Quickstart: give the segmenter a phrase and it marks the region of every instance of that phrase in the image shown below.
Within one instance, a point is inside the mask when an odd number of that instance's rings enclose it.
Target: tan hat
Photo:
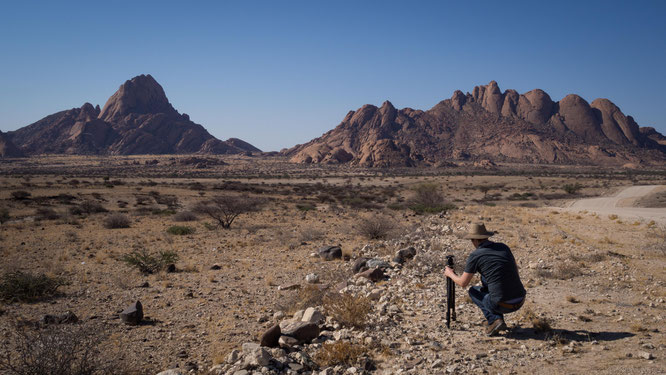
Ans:
[[[485,225],[481,223],[475,223],[470,226],[469,233],[463,238],[468,239],[486,239],[495,234],[494,232],[487,231]]]

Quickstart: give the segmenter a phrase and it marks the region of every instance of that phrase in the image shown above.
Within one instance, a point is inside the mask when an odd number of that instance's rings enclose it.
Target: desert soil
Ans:
[[[319,170],[268,160],[226,158],[227,166],[198,169],[179,165],[174,158],[156,157],[157,165],[144,165],[153,157],[111,159],[32,158],[25,164],[0,164],[0,208],[7,208],[11,219],[0,226],[2,272],[21,270],[65,278],[68,282],[56,297],[32,303],[13,302],[0,304],[0,335],[8,342],[16,320],[37,322],[46,314],[61,314],[70,309],[81,319],[77,326],[93,328],[102,339],[99,348],[108,361],[122,364],[130,373],[153,374],[172,367],[205,375],[216,364],[231,374],[235,364],[224,362],[230,352],[245,342],[254,342],[283,313],[288,317],[302,306],[303,292],[281,288],[295,283],[307,290],[306,274],[317,274],[319,287],[333,290],[342,281],[348,281],[347,292],[373,301],[365,329],[338,328],[326,340],[364,343],[380,374],[492,373],[509,374],[609,373],[650,374],[665,373],[666,340],[663,329],[666,305],[666,232],[657,220],[594,212],[591,208],[573,211],[559,209],[578,199],[607,197],[621,200],[615,193],[636,185],[666,185],[664,173],[597,174],[586,171],[566,172],[560,169],[523,172],[513,170],[432,172],[398,174],[324,166]],[[449,330],[444,325],[445,281],[442,272],[445,255],[456,255],[459,271],[472,248],[460,235],[474,222],[482,222],[499,233],[493,238],[512,247],[529,299],[521,311],[506,316],[510,331],[495,339],[484,336],[481,313],[466,297],[466,291],[457,287],[458,319]],[[172,215],[217,194],[251,194],[268,200],[262,211],[241,215],[228,230],[213,227],[212,219],[200,216],[194,222],[176,222]],[[393,264],[387,280],[374,283],[352,276],[353,260],[361,255],[390,261],[397,250],[411,246],[417,249],[417,257],[402,266]],[[175,273],[143,274],[121,260],[124,254],[143,249],[153,253],[170,249],[179,255]],[[454,208],[446,214],[417,214],[400,206],[413,195],[413,188],[424,183],[436,184]],[[70,209],[89,199],[130,218],[130,228],[106,229],[102,223],[110,213],[71,215]],[[397,226],[387,238],[369,240],[358,231],[361,223],[379,215]],[[119,312],[136,300],[143,302],[146,323],[134,327],[122,323]],[[325,261],[311,255],[324,245],[340,245],[351,260]],[[561,191],[563,183],[582,183],[580,195],[572,196]],[[180,236],[165,232],[172,225],[187,225],[196,231]],[[38,208],[54,209],[58,218],[40,217]],[[32,194],[27,200],[15,200],[10,193],[22,190]],[[315,357],[322,343],[300,348]],[[175,197],[178,205],[172,210],[163,203],[165,197]],[[349,366],[331,366],[331,373],[343,373]],[[546,322],[550,329],[537,330],[534,325]],[[322,309],[322,300],[311,302]]]

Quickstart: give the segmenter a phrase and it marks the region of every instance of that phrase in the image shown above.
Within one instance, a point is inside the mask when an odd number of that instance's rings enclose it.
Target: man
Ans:
[[[469,289],[469,295],[473,302],[480,308],[488,322],[486,333],[490,336],[496,335],[500,331],[507,329],[504,319],[503,314],[517,311],[524,303],[526,292],[520,280],[516,262],[509,247],[501,243],[497,243],[487,240],[495,233],[487,231],[484,224],[472,224],[469,233],[464,237],[471,240],[475,250],[470,254],[463,274],[459,276],[448,266],[445,270],[445,275],[463,288],[467,286],[476,272],[480,272],[482,287],[474,286]]]

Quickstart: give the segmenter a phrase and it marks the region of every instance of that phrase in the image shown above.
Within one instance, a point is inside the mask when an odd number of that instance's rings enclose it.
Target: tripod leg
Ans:
[[[451,287],[450,285],[451,281],[448,277],[447,280],[447,303],[446,322],[447,328],[450,328],[451,314],[450,316],[451,308],[450,310],[451,304],[451,295],[450,290],[451,292]]]

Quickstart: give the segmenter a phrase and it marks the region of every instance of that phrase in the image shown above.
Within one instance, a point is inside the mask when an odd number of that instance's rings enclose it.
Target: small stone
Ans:
[[[313,284],[315,284],[319,282],[319,276],[313,273],[309,273],[311,274],[306,275],[305,280],[306,278],[306,282]]]
[[[369,268],[380,268],[384,270],[390,269],[391,265],[387,262],[383,260],[379,259],[370,259],[366,262],[366,266]]]
[[[212,270],[220,270],[221,268],[221,266],[217,264],[213,264],[210,268]]]
[[[300,284],[296,283],[292,284],[289,284],[278,286],[277,290],[289,290],[298,289],[300,288]]]
[[[240,353],[237,349],[233,349],[229,354],[226,359],[226,362],[230,364],[236,363],[240,358]]]
[[[437,359],[431,364],[431,368],[439,368],[443,366],[443,363],[441,359]]]
[[[652,354],[648,352],[642,352],[644,351],[640,352],[639,352],[637,356],[640,358],[648,360],[651,360],[655,358]]]
[[[159,375],[184,375],[186,374],[178,369],[169,369],[156,374]]]
[[[72,311],[68,311],[61,315],[45,315],[42,319],[43,324],[55,324],[74,323],[78,322],[78,318]]]
[[[142,305],[139,300],[131,305],[121,312],[120,317],[122,321],[129,325],[138,325],[143,318],[143,310]]]

